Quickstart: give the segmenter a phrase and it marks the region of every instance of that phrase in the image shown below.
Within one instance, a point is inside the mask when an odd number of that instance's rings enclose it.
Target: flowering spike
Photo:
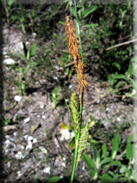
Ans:
[[[88,128],[86,124],[84,127],[84,128],[81,129],[81,132],[79,142],[78,154],[77,161],[77,165],[80,160],[81,158],[81,156],[87,145],[87,141],[89,136]]]
[[[79,126],[79,122],[80,118],[78,110],[78,106],[76,92],[73,92],[71,97],[70,104],[71,109],[72,113],[72,115],[74,123],[74,127],[76,130],[76,132],[78,132]]]
[[[65,30],[67,34],[67,40],[69,48],[69,51],[72,56],[74,60],[75,66],[74,66],[76,70],[77,72],[78,70],[78,79],[77,77],[79,84],[79,88],[80,104],[82,101],[81,102],[82,98],[83,97],[81,97],[83,89],[85,89],[86,84],[88,87],[89,85],[86,80],[87,76],[84,75],[86,65],[84,65],[83,59],[81,59],[79,51],[79,43],[78,38],[76,34],[76,28],[74,27],[74,23],[68,18],[71,16],[66,16],[66,19]]]

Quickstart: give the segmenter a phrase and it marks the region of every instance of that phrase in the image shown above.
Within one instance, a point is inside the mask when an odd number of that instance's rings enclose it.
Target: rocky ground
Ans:
[[[4,107],[6,119],[10,119],[10,123],[4,127],[4,143],[3,147],[4,159],[3,158],[4,166],[4,173],[5,177],[3,182],[35,182],[36,178],[43,180],[48,177],[56,176],[65,177],[70,176],[72,164],[73,155],[68,148],[68,144],[73,135],[73,134],[65,130],[60,130],[60,123],[71,124],[70,118],[62,96],[61,90],[56,80],[51,83],[41,78],[40,82],[36,80],[33,84],[33,90],[25,96],[17,94],[17,87],[4,80]],[[112,96],[108,91],[107,82],[104,82],[100,85],[98,78],[94,77],[87,72],[89,86],[84,94],[83,115],[83,122],[90,122],[90,114],[96,119],[101,122],[102,126],[102,130],[112,134],[116,133],[115,128],[121,127],[129,122],[133,123],[134,119],[132,114],[133,108],[132,101],[128,102],[124,102],[120,98]],[[3,32],[4,38],[3,51],[5,60],[9,52],[13,52],[15,54],[22,53],[22,41],[27,41],[28,45],[32,45],[35,41],[35,35],[24,35],[14,27],[10,28],[4,25]],[[76,80],[76,74],[72,74],[74,75],[68,80],[68,84],[64,87],[65,94],[68,104],[71,92],[71,90],[75,90],[78,94],[78,84]],[[89,173],[84,162],[81,161],[76,172],[76,179],[80,177],[81,181],[89,180]],[[55,87],[59,87],[59,95],[61,95],[61,100],[54,110],[53,105],[49,98],[49,94],[53,92]],[[4,73],[6,77],[10,77],[9,66],[10,65],[4,64]],[[132,133],[132,129],[130,128],[123,132],[123,136],[126,136]],[[17,102],[14,97],[19,95],[21,97]],[[15,59],[17,63],[19,60]],[[57,66],[55,70],[58,70]]]

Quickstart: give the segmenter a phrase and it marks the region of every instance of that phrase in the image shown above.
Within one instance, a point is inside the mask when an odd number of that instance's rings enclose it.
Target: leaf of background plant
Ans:
[[[90,168],[90,170],[89,174],[91,179],[96,179],[97,177],[97,175],[98,171],[96,169],[92,170]]]
[[[133,75],[134,70],[133,69],[133,65],[131,64],[129,64],[128,71],[127,70],[128,74]]]
[[[102,146],[102,154],[101,159],[105,158],[107,154],[107,149],[106,144],[105,142]]]
[[[119,181],[120,180],[122,182],[127,182],[127,178],[125,177],[120,177]]]
[[[35,42],[32,47],[31,46],[29,53],[30,51],[30,57],[34,56],[36,49],[37,44]]]
[[[93,151],[93,158],[96,163],[97,166],[97,170],[99,168],[100,164],[100,155],[97,149],[94,145],[92,145]]]
[[[32,62],[29,64],[36,66],[39,64],[36,62]]]
[[[98,144],[102,142],[98,141],[97,141],[91,138],[89,138],[90,143],[93,144],[91,143]]]
[[[103,165],[109,162],[113,161],[112,157],[107,157],[101,161],[100,164],[101,165]]]
[[[71,7],[71,12],[74,17],[76,17],[75,7]]]
[[[90,27],[94,28],[98,26],[100,26],[96,23],[93,23],[85,25],[82,27]]]
[[[75,145],[75,137],[73,137],[68,146],[71,151]]]
[[[82,155],[84,159],[84,160],[86,163],[89,169],[95,169],[96,168],[95,164],[91,158],[87,155],[83,153]]]
[[[95,11],[98,7],[96,6],[91,6],[82,13],[83,17],[84,18],[88,16],[91,12]]]
[[[55,96],[57,96],[58,92],[58,88],[55,88],[55,92],[54,90]]]
[[[128,142],[126,148],[126,158],[129,159],[133,159],[134,158],[134,154],[135,150],[134,152],[135,149],[134,144],[132,144]]]
[[[120,141],[120,136],[117,134],[115,134],[114,138],[112,140],[112,149],[111,156],[114,160],[115,159],[118,149],[118,148]]]
[[[101,181],[101,183],[113,183],[114,182],[112,177],[111,177],[106,173],[104,174],[100,177]]]
[[[60,128],[63,129],[67,129],[71,131],[75,131],[74,130],[73,126],[62,123],[60,123]]]
[[[116,79],[123,79],[124,77],[124,75],[122,74],[118,74],[116,75],[117,74],[113,75],[113,78]]]
[[[137,83],[132,79],[130,79],[131,82],[136,90],[137,90]]]
[[[60,177],[56,176],[57,177],[47,178],[46,177],[45,182],[48,183],[57,183],[60,179]]]
[[[109,165],[114,166],[121,166],[121,162],[119,161],[111,161],[113,162],[109,163]]]

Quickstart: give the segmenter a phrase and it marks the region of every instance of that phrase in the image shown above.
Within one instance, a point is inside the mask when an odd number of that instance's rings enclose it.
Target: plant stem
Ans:
[[[83,104],[83,90],[81,95],[80,102],[81,100],[80,105],[80,123],[78,133],[75,133],[75,148],[74,152],[73,163],[71,175],[70,183],[73,183],[74,176],[76,168],[78,163],[77,162],[77,158],[79,143],[80,134],[82,119],[82,114]],[[76,17],[77,29],[78,36],[80,45],[79,44],[80,48],[80,54],[83,62],[83,60],[82,45],[80,31],[80,27],[78,18],[77,13],[76,1],[74,0],[75,8]],[[78,75],[78,72],[77,73]]]

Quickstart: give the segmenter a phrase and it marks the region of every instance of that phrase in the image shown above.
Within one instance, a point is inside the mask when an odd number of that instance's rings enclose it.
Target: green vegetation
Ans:
[[[98,120],[89,113],[91,122],[85,122],[82,126],[83,104],[84,84],[79,87],[79,101],[75,92],[73,92],[70,102],[67,103],[65,97],[65,90],[70,80],[74,75],[74,68],[76,69],[79,83],[81,83],[78,65],[73,66],[74,56],[68,50],[66,41],[65,24],[65,12],[77,25],[76,29],[80,46],[80,60],[84,63],[84,67],[88,67],[86,74],[91,76],[96,79],[101,83],[106,82],[108,91],[113,98],[119,97],[119,101],[126,102],[136,98],[137,83],[133,80],[137,78],[136,65],[136,57],[133,57],[133,51],[132,44],[135,39],[133,32],[133,24],[136,20],[133,19],[133,8],[130,1],[117,5],[113,4],[101,5],[93,5],[84,1],[79,1],[76,6],[73,1],[67,0],[58,4],[51,5],[44,1],[37,5],[32,5],[16,4],[14,0],[7,1],[1,0],[4,8],[3,18],[9,26],[14,26],[25,34],[24,35],[35,33],[35,42],[28,49],[25,42],[23,42],[23,54],[15,54],[8,52],[7,55],[15,60],[18,58],[20,62],[8,66],[8,77],[4,76],[5,87],[9,84],[14,85],[17,93],[23,96],[29,95],[29,89],[33,89],[36,82],[40,83],[43,78],[54,85],[52,89],[48,91],[48,95],[52,103],[55,110],[58,105],[61,97],[58,93],[59,86],[63,94],[64,100],[68,108],[70,107],[69,113],[74,126],[61,124],[61,127],[74,132],[75,136],[70,143],[69,146],[72,151],[74,150],[74,157],[71,178],[70,182],[72,183],[74,178],[74,174],[80,160],[84,160],[89,170],[90,181],[100,180],[102,183],[113,182],[136,182],[135,172],[133,169],[135,161],[134,153],[134,144],[133,135],[129,136],[128,135],[123,138],[122,134],[125,130],[133,127],[132,121],[127,121],[123,119],[121,126],[114,119],[110,119],[111,126],[108,131],[101,127],[102,121]],[[5,100],[9,101],[10,105],[14,103],[11,94],[6,87],[3,89],[6,94]],[[46,178],[45,182],[57,182],[61,179],[58,177]],[[5,117],[6,109],[1,117],[5,126],[11,121]],[[46,41],[46,47],[42,44]],[[90,149],[90,153],[86,150]]]

